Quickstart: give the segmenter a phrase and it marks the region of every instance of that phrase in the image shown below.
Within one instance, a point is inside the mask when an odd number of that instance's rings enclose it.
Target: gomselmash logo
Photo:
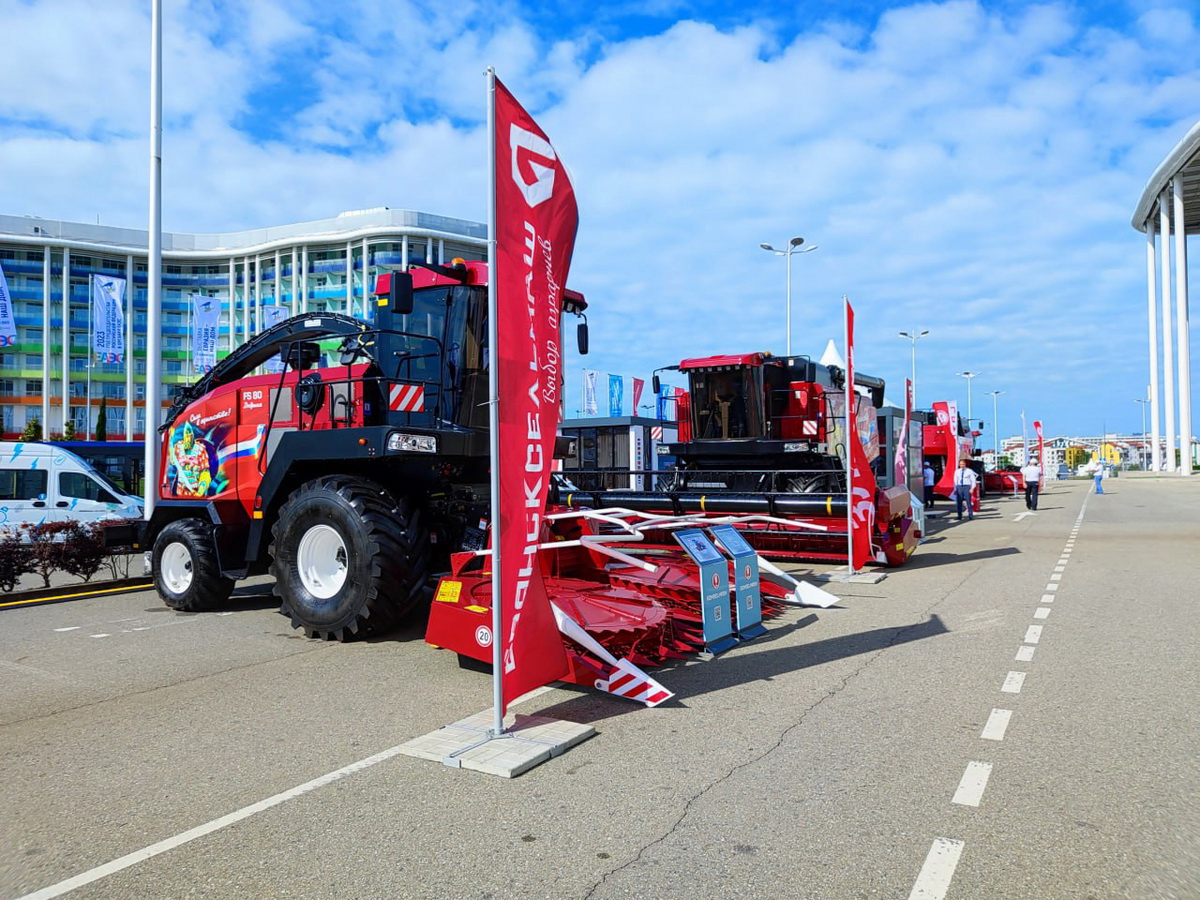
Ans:
[[[542,137],[514,124],[510,129],[510,139],[512,162],[512,177],[531,209],[552,197],[554,188],[555,174],[554,163],[558,160],[553,147]],[[535,179],[531,182],[527,181],[521,163],[523,159]]]

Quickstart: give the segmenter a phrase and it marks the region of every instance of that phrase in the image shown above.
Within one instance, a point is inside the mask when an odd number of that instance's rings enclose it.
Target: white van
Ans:
[[[143,499],[124,494],[115,484],[75,454],[52,443],[26,442],[0,442],[0,532],[12,533],[25,524],[70,520],[85,523],[108,519],[139,518],[143,516]]]

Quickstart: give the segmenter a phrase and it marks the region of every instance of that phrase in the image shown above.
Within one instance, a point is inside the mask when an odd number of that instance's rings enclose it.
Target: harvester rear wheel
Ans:
[[[342,476],[331,476],[308,482],[294,492],[281,509],[273,530],[275,548],[270,570],[275,579],[274,593],[281,599],[283,612],[310,636],[342,641],[367,632],[384,632],[419,601],[429,561],[429,535],[422,525],[419,506],[410,498],[393,498],[383,487],[370,481]]]
[[[195,518],[187,518],[174,521],[165,526],[155,540],[152,553],[152,570],[156,589],[168,607],[182,611],[197,611],[218,607],[227,600],[234,587],[234,581],[221,575],[214,542],[212,525]]]

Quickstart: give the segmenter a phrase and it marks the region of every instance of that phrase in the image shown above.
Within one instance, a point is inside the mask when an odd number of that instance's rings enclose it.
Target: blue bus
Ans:
[[[144,442],[110,441],[63,441],[53,443],[70,451],[85,460],[95,469],[106,476],[126,493],[135,496],[144,496],[144,467],[145,447]]]

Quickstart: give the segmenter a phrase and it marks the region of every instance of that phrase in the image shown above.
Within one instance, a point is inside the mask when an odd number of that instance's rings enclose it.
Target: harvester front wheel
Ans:
[[[173,521],[165,526],[155,540],[152,553],[152,572],[157,591],[168,607],[182,611],[196,611],[218,607],[227,600],[234,587],[234,580],[222,576],[218,562],[211,524],[192,518]]]
[[[295,491],[281,509],[273,531],[275,549],[271,569],[284,613],[310,636],[344,641],[366,631],[383,632],[418,601],[424,582],[429,555],[428,534],[423,530],[418,506],[409,498],[395,499],[379,485],[360,479],[335,476],[308,482]]]

